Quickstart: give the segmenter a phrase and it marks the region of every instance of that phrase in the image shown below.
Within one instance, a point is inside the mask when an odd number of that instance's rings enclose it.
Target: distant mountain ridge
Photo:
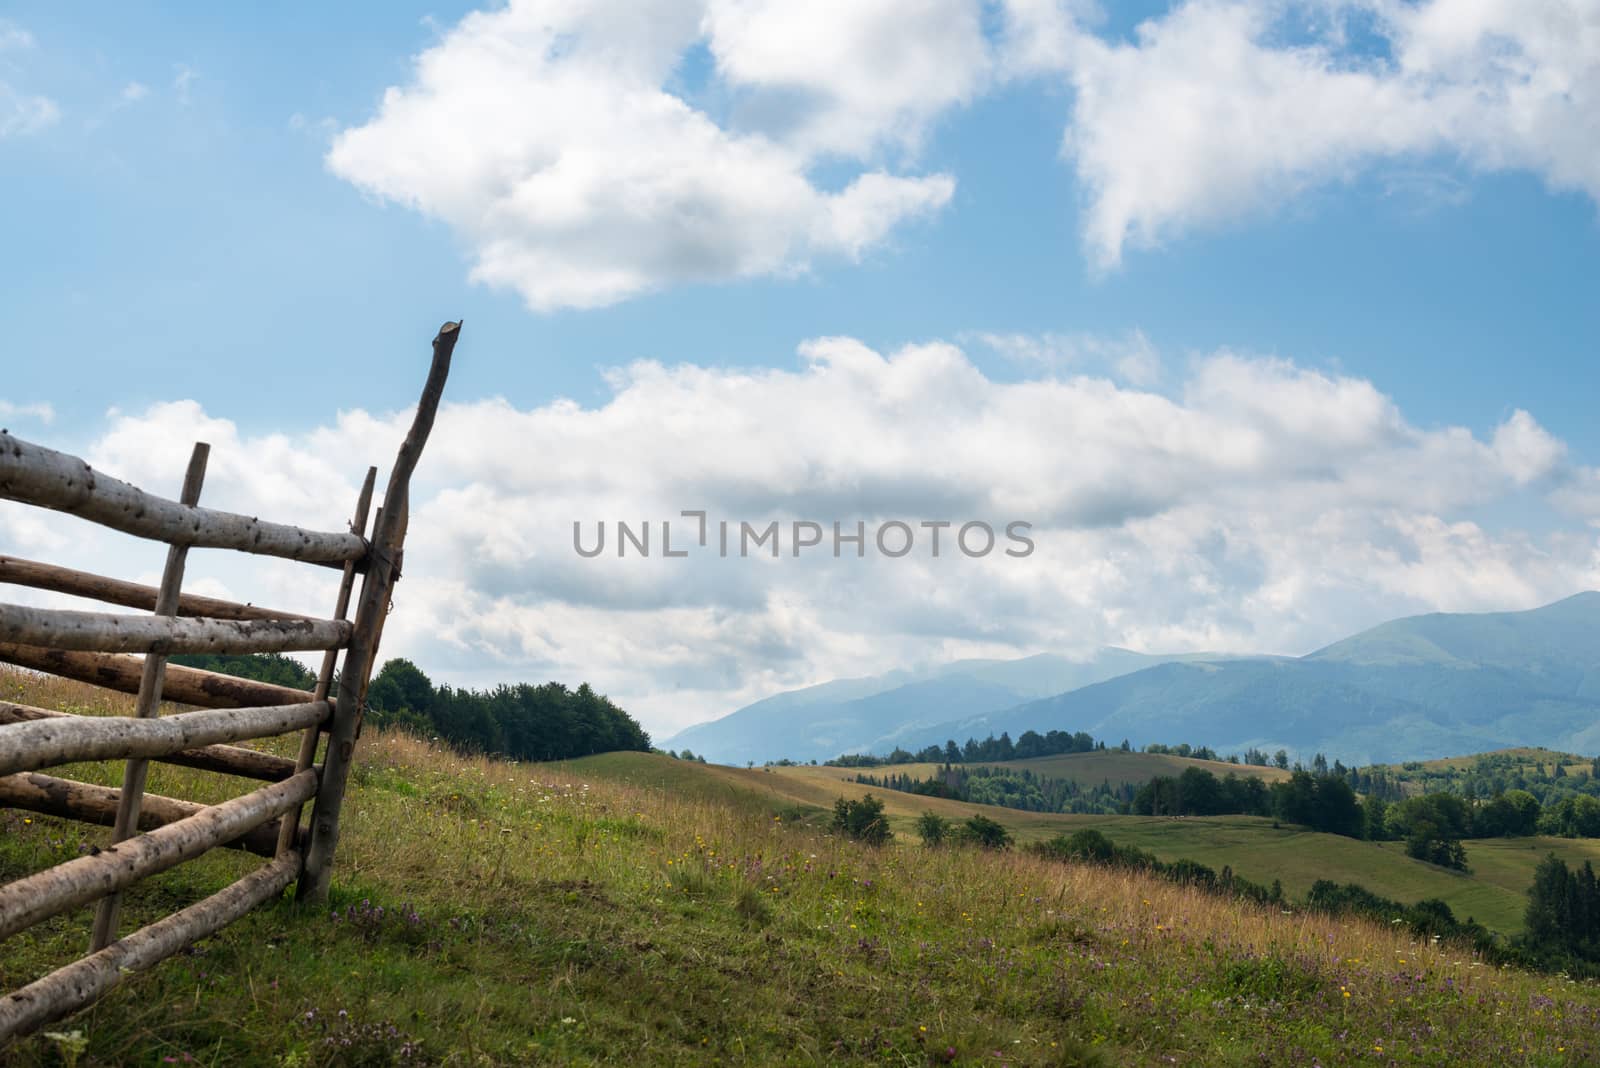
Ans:
[[[963,660],[920,671],[895,670],[878,676],[833,681],[776,695],[750,704],[718,720],[691,726],[659,745],[676,750],[687,748],[713,762],[739,763],[787,758],[800,761],[829,759],[846,752],[889,751],[900,741],[934,725],[954,719],[995,712],[1171,660],[1215,658],[1218,654],[1200,653],[1162,657],[1107,646],[1088,659],[1076,660],[1053,654],[1039,654],[1015,660]]]
[[[1600,593],[1585,592],[1536,610],[1477,614],[1431,614],[1387,622],[1300,658],[1244,658],[1215,662],[1163,664],[986,715],[956,719],[906,737],[908,749],[950,736],[1055,729],[1083,730],[1110,741],[1203,743],[1223,752],[1282,748],[1307,759],[1318,750],[1349,763],[1394,762],[1529,745],[1587,753],[1600,752]]]
[[[952,739],[1049,730],[1086,731],[1109,742],[1205,744],[1221,752],[1284,748],[1307,760],[1317,751],[1350,763],[1395,762],[1530,745],[1582,753],[1600,752],[1600,592],[1585,592],[1534,610],[1471,614],[1434,613],[1389,621],[1301,657],[1220,657],[1214,654],[1160,656],[1107,647],[1085,661],[1045,654],[1012,661],[964,661],[921,672],[904,672],[826,683],[759,701],[721,719],[689,728],[662,744],[725,762],[826,759],[848,752],[887,752],[897,745],[913,750]]]

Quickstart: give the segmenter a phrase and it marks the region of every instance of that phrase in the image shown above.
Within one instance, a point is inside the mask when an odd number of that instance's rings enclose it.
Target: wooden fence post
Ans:
[[[376,467],[370,467],[360,492],[351,525],[352,532],[364,537],[377,471]],[[283,817],[276,854],[281,857],[294,849],[299,831],[300,808],[296,808]],[[355,577],[355,561],[346,563],[336,599],[334,619],[341,620],[346,617]],[[313,765],[322,727],[314,726],[304,732],[296,763],[296,771],[302,771]],[[326,700],[337,661],[338,649],[330,649],[325,654],[314,691],[314,701]]]
[[[112,843],[120,843],[138,832],[140,808],[148,772],[148,759],[132,759],[127,762],[118,810],[112,833]],[[187,545],[170,544],[154,614],[160,616],[176,616],[186,562]],[[153,652],[145,657],[135,714],[137,718],[152,718],[158,714],[167,657]],[[99,904],[91,937],[91,952],[97,952],[115,941],[122,894],[118,892],[106,896]],[[183,485],[180,502],[192,508],[198,504],[209,454],[209,444],[195,443]]]
[[[410,429],[392,468],[368,553],[369,562],[350,643],[346,651],[320,784],[313,810],[310,840],[296,898],[317,903],[327,898],[345,790],[378,641],[399,572],[409,509],[409,483],[433,425],[461,323],[444,323],[434,340],[430,371]]]

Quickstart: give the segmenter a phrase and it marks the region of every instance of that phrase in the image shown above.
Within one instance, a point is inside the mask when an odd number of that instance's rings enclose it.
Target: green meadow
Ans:
[[[1600,1062],[1600,990],[1591,984],[1488,966],[1457,946],[1428,944],[1393,926],[1243,902],[1134,873],[969,847],[924,848],[909,831],[923,799],[886,792],[897,839],[878,849],[830,833],[826,811],[836,796],[864,792],[821,769],[733,769],[628,753],[544,766],[466,757],[400,732],[370,732],[360,746],[332,902],[319,908],[279,901],[119,988],[96,1005],[5,1051],[7,1065],[210,1065],[831,1064],[1138,1065],[1415,1064],[1580,1065]],[[1508,925],[1527,848],[1484,842],[1469,880],[1411,863],[1389,848],[1272,828],[1267,821],[1052,817],[987,809],[1025,840],[1092,823],[1120,840],[1299,886],[1318,876],[1354,879],[1400,898],[1436,891],[1486,895],[1476,913],[1486,922],[1499,893]],[[8,810],[0,815],[0,878],[15,878],[103,843],[103,831]],[[145,882],[128,896],[127,923],[144,922],[215,890],[259,861],[220,851]],[[0,984],[12,989],[83,952],[91,915],[83,908],[8,939],[0,958]],[[214,776],[162,765],[152,776],[152,790],[205,799],[227,794]],[[114,782],[116,765],[86,765],[67,773]],[[976,808],[945,801],[926,805],[962,817]]]

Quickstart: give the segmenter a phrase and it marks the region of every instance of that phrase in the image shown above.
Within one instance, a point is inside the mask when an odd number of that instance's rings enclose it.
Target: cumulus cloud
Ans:
[[[472,249],[474,279],[518,291],[533,309],[600,306],[675,282],[712,281],[803,272],[817,257],[859,258],[907,220],[935,212],[949,202],[955,182],[945,174],[898,173],[872,161],[878,148],[912,148],[935,113],[974,92],[986,55],[973,3],[951,0],[914,9],[884,1],[795,6],[727,0],[654,0],[648,5],[517,0],[502,10],[470,14],[417,59],[411,84],[387,90],[376,117],[337,136],[327,158],[330,169],[367,192],[447,221]],[[854,171],[835,187],[813,177],[814,166],[843,161]],[[707,80],[700,106],[668,88],[695,76]]]
[[[1428,0],[1413,4],[1382,0],[1282,3],[1271,0],[1190,0],[1140,24],[1131,42],[1107,41],[1051,2],[1012,0],[1008,7],[1005,61],[1011,75],[1058,74],[1075,90],[1063,147],[1087,192],[1083,244],[1101,268],[1119,264],[1125,247],[1152,247],[1169,235],[1226,221],[1279,204],[1310,186],[1349,179],[1380,161],[1413,162],[1441,156],[1484,170],[1528,169],[1554,187],[1600,199],[1600,13],[1593,0]]]
[[[886,242],[910,220],[936,215],[951,203],[957,175],[919,170],[918,153],[935,125],[956,109],[1023,78],[1070,88],[1062,147],[1084,197],[1082,245],[1098,269],[1118,266],[1125,250],[1268,210],[1311,188],[1378,170],[1386,194],[1420,210],[1461,202],[1467,192],[1450,170],[1529,170],[1555,188],[1600,199],[1600,12],[1592,0],[1183,0],[1140,23],[1128,39],[1107,34],[1088,0],[1005,0],[993,10],[977,0],[839,0],[799,5],[771,0],[652,0],[643,6],[606,0],[514,0],[503,8],[469,14],[417,57],[410,80],[386,90],[374,116],[336,135],[326,160],[332,171],[371,195],[445,221],[470,251],[474,279],[516,291],[535,309],[598,307],[674,284],[799,274],[828,259],[856,260]]]
[[[409,655],[441,678],[475,686],[516,679],[588,679],[664,733],[789,686],[963,657],[1082,652],[1103,642],[1154,651],[1210,649],[1301,653],[1358,628],[1408,611],[1528,608],[1600,584],[1598,473],[1572,467],[1562,445],[1522,410],[1481,436],[1463,428],[1419,429],[1372,382],[1225,350],[1189,362],[1161,392],[1066,368],[1015,382],[986,377],[957,345],[934,342],[881,352],[848,337],[807,341],[791,369],[740,370],[638,363],[609,373],[610,398],[591,406],[563,400],[529,410],[498,399],[444,406],[416,483],[407,569],[385,637],[387,655]],[[334,422],[301,434],[251,436],[187,400],[113,415],[82,452],[101,469],[172,494],[196,437],[213,443],[206,502],[324,529],[341,529],[367,460],[387,464],[408,423],[408,413],[342,412]],[[152,581],[161,553],[70,520],[0,506],[0,540],[19,551]],[[336,580],[319,569],[197,551],[190,566],[197,589],[298,610],[326,612]],[[950,546],[933,558],[922,521],[1032,522],[1033,554],[967,557]],[[867,528],[867,552],[792,551],[790,524],[800,519]],[[738,522],[781,524],[782,555],[738,555]],[[891,560],[869,544],[874,531],[892,519],[909,523],[919,538],[916,552]],[[1524,510],[1530,493],[1561,506],[1533,533],[1474,517]],[[651,526],[651,556],[617,556],[616,521]],[[608,525],[607,550],[588,560],[573,550],[575,520],[591,546],[598,521]],[[717,521],[735,524],[730,556],[717,554]],[[708,547],[701,550],[688,509],[708,513]],[[690,556],[663,557],[662,521]]]

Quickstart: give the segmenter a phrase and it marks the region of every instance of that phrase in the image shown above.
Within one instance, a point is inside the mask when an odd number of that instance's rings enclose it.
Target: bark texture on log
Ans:
[[[58,566],[0,554],[0,582],[61,593],[146,611],[154,611],[159,592],[157,588]],[[303,615],[192,594],[181,594],[176,615],[217,619],[302,620]]]
[[[42,719],[0,726],[0,775],[84,761],[157,758],[206,745],[276,735],[298,730],[326,720],[331,712],[327,702],[308,702],[304,704],[234,709],[202,709],[148,720],[125,717],[63,717]]]
[[[65,650],[118,653],[194,653],[233,654],[335,649],[348,645],[351,626],[343,620],[228,620],[59,610],[0,603],[0,641]]]
[[[217,744],[185,750],[162,757],[150,757],[158,762],[270,782],[282,781],[302,769],[286,758],[240,746]],[[0,701],[0,726],[43,719],[73,718],[73,714]]]
[[[163,699],[174,703],[213,708],[247,707],[303,703],[314,699],[311,692],[178,665],[167,665],[162,694]],[[0,661],[130,694],[139,693],[144,660],[135,656],[64,651],[0,641]]]
[[[215,806],[205,807],[194,815],[111,846],[97,854],[77,858],[0,886],[0,940],[47,918],[91,902],[122,889],[143,878],[182,863],[271,820],[314,794],[318,775],[310,769],[293,778]]]
[[[300,864],[299,854],[290,852],[224,890],[128,936],[98,952],[54,972],[0,999],[0,1046],[12,1038],[31,1032],[43,1024],[87,1005],[121,982],[125,974],[146,969],[202,938],[211,935],[282,892],[295,878]]]
[[[105,826],[112,826],[117,815],[120,790],[36,773],[0,776],[0,808],[9,807]],[[198,803],[146,793],[142,799],[138,830],[149,831],[194,815],[207,807]],[[267,823],[224,845],[267,857],[274,856],[281,820]]]
[[[362,559],[367,547],[359,536],[348,533],[318,532],[241,515],[184,504],[155,495],[95,471],[81,459],[24,441],[0,430],[0,497],[75,515],[132,535],[189,547],[222,548],[340,567],[347,561]]]

